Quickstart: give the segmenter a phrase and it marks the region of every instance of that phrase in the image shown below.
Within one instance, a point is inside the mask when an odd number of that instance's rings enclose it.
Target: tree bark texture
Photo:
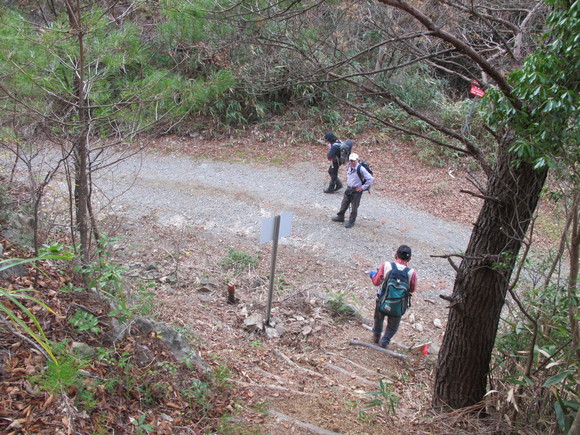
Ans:
[[[90,129],[90,122],[85,91],[84,68],[85,64],[84,49],[84,30],[81,21],[81,7],[78,1],[66,0],[66,5],[71,32],[76,37],[78,45],[78,57],[75,61],[73,73],[75,86],[76,111],[78,112],[80,132],[75,141],[74,146],[75,172],[75,184],[76,224],[80,237],[81,262],[85,265],[89,263],[89,247],[90,235],[88,210],[89,194],[88,165],[88,133]]]
[[[457,303],[450,309],[447,328],[439,357],[432,405],[437,409],[449,408],[457,409],[473,405],[481,401],[486,393],[488,371],[500,318],[512,271],[529,225],[533,217],[547,174],[546,170],[534,170],[531,165],[516,161],[515,156],[508,151],[513,139],[513,135],[507,133],[502,138],[494,170],[489,178],[485,200],[476,222],[464,257],[460,265],[454,286],[452,297]]]

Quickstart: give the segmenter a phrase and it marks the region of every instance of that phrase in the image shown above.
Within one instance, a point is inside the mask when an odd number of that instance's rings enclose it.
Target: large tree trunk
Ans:
[[[535,211],[547,174],[546,170],[535,170],[527,163],[516,163],[515,156],[508,152],[514,136],[507,134],[503,137],[495,169],[489,179],[485,200],[472,233],[468,247],[459,268],[454,287],[452,298],[457,303],[450,308],[447,327],[439,357],[434,390],[433,405],[437,410],[447,407],[456,409],[473,405],[481,401],[486,393],[487,377],[501,312],[504,304],[509,282],[522,242]]]

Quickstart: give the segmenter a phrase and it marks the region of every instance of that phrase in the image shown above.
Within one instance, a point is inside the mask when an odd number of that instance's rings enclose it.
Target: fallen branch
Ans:
[[[399,348],[412,353],[418,353],[423,350],[423,346],[427,345],[429,347],[431,344],[431,342],[421,343],[417,345],[408,346],[406,345],[393,340],[393,341],[390,342],[390,345],[393,345]],[[363,323],[362,326],[367,329],[371,331],[372,331],[372,327],[368,325]]]
[[[350,340],[349,344],[353,345],[357,345],[366,347],[385,353],[398,359],[404,360],[408,360],[406,356],[381,347],[376,345],[356,340]]]
[[[274,410],[269,410],[269,413],[275,416],[281,420],[284,420],[292,423],[298,426],[308,430],[316,434],[327,435],[340,435],[339,433],[330,431],[313,425],[309,423],[306,423],[284,414]]]
[[[390,344],[391,345],[397,346],[397,347],[405,350],[409,350],[410,349],[409,347],[399,343],[395,341],[391,341]],[[371,331],[373,331],[373,327],[372,327],[367,324],[363,323],[362,326],[367,329]]]

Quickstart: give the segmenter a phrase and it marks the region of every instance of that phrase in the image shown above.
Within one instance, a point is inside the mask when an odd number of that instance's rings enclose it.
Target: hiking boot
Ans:
[[[345,224],[345,228],[351,228],[356,224],[353,222],[349,222]]]
[[[373,342],[374,344],[378,344],[380,339],[380,334],[373,334]]]
[[[330,219],[335,222],[342,222],[340,223],[344,222],[344,217],[336,216]]]
[[[334,188],[334,183],[331,181],[328,186],[323,192],[326,193],[333,193],[335,189]]]
[[[343,185],[340,181],[337,181],[334,191],[338,191],[338,190],[342,189]]]

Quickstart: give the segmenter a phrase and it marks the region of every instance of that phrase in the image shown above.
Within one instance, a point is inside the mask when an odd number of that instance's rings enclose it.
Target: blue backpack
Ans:
[[[410,305],[409,278],[408,272],[411,270],[407,266],[403,270],[399,270],[395,263],[391,263],[391,270],[383,283],[379,299],[379,310],[384,314],[398,317],[402,316]]]
[[[362,160],[359,160],[359,163],[356,168],[358,177],[363,185],[366,181],[366,179],[363,175],[361,170],[361,166],[365,168],[370,175],[373,175],[373,172],[370,167],[368,163]],[[370,187],[366,190],[370,192]]]

